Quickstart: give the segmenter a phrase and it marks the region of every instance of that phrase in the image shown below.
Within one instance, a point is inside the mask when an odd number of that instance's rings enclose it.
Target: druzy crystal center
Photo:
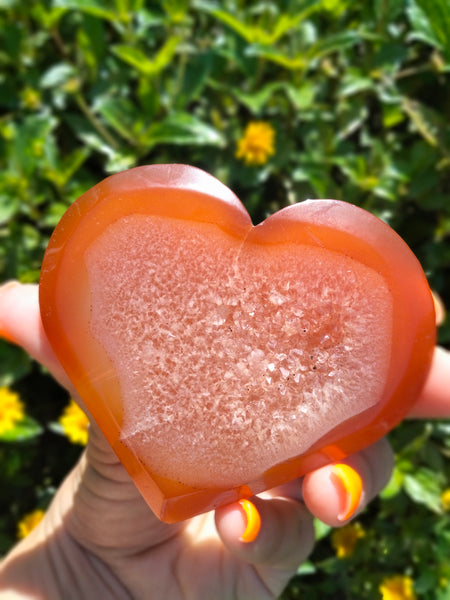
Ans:
[[[274,248],[233,237],[215,225],[156,216],[134,215],[116,220],[85,252],[91,298],[90,334],[103,346],[117,373],[123,405],[122,442],[134,446],[154,473],[193,487],[228,487],[250,482],[261,475],[261,466],[270,467],[302,453],[334,427],[376,404],[381,397],[390,359],[388,353],[392,331],[392,300],[384,279],[377,272],[350,258],[323,248],[290,243]]]

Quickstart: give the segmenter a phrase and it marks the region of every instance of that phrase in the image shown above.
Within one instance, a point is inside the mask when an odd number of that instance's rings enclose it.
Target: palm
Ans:
[[[177,525],[165,525],[155,517],[139,493],[123,467],[118,461],[98,429],[94,426],[87,449],[70,480],[69,501],[75,491],[66,523],[68,532],[78,543],[103,561],[113,575],[131,594],[132,598],[147,598],[150,585],[155,598],[164,597],[173,599],[221,597],[250,600],[277,597],[294,570],[297,562],[294,556],[291,567],[255,566],[241,561],[228,552],[216,531],[213,512],[199,516]]]
[[[239,540],[246,526],[240,507],[235,504],[175,525],[164,524],[154,516],[95,424],[92,424],[88,445],[79,462],[61,487],[41,524],[3,560],[0,570],[0,590],[13,590],[12,598],[48,597],[55,598],[106,598],[130,599],[169,598],[173,600],[200,600],[213,598],[227,600],[276,598],[310,550],[314,540],[311,515],[299,500],[304,499],[312,513],[330,525],[343,525],[340,514],[348,496],[330,475],[332,465],[320,469],[271,493],[269,498],[252,499],[261,517],[261,529],[255,541],[247,544]],[[56,379],[74,395],[75,391],[48,343],[40,318],[37,287],[12,284],[0,289],[0,334],[24,347],[31,355],[49,369]],[[346,460],[363,481],[363,495],[360,510],[388,481],[393,456],[386,441],[381,441]],[[432,410],[448,413],[448,379],[450,355],[442,351],[437,353],[427,386],[417,407],[417,415]]]

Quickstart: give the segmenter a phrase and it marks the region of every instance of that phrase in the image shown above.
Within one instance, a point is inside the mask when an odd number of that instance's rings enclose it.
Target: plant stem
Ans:
[[[89,106],[80,92],[75,93],[75,99],[80,109],[95,129],[111,147],[118,151],[119,145],[115,139],[97,118]]]

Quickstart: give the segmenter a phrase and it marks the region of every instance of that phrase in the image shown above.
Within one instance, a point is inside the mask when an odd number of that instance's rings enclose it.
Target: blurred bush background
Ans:
[[[109,0],[0,0],[0,281],[38,282],[41,261],[49,236],[66,208],[84,191],[108,175],[135,165],[182,161],[210,171],[238,194],[256,222],[279,208],[306,198],[338,198],[357,204],[379,216],[399,232],[418,256],[433,288],[448,305],[450,297],[450,9],[449,0],[376,0],[367,3],[348,0]],[[283,599],[450,599],[450,425],[446,422],[407,422],[390,435],[397,454],[397,467],[389,487],[353,525],[333,533],[317,522],[318,546],[286,590]],[[4,553],[43,513],[61,479],[83,449],[85,421],[68,406],[68,396],[19,349],[0,341],[0,553]],[[442,345],[450,344],[450,326],[448,318],[438,331]]]

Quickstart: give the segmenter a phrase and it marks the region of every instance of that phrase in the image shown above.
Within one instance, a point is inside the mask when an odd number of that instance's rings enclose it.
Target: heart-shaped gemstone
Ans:
[[[360,449],[378,439],[403,418],[419,392],[429,366],[434,342],[434,313],[431,295],[421,267],[404,242],[386,224],[359,208],[333,200],[308,201],[285,208],[254,228],[242,204],[229,189],[203,171],[183,165],[157,165],[133,169],[110,177],[83,195],[67,212],[53,234],[44,259],[40,288],[42,319],[51,344],[85,404],[155,513],[172,522],[271,487]]]

